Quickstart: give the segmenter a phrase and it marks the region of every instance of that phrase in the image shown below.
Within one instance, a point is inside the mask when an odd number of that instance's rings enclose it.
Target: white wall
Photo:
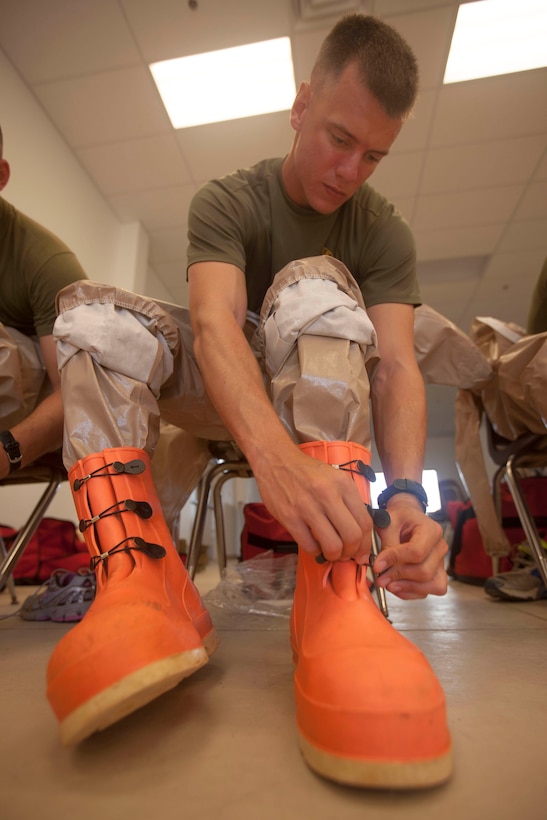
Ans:
[[[90,279],[111,283],[134,290],[144,290],[147,278],[148,236],[139,224],[121,225],[32,95],[0,48],[0,122],[4,136],[4,156],[11,165],[11,178],[2,195],[16,207],[54,232],[75,252]],[[3,487],[0,493],[0,522],[20,528],[41,491],[41,484],[21,491]],[[52,504],[48,514],[54,517],[74,520],[75,514],[68,486],[64,484]]]

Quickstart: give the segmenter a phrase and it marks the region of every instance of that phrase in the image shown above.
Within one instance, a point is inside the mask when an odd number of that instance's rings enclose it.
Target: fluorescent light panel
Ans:
[[[296,92],[290,40],[289,36],[271,40],[159,62],[150,65],[150,69],[174,128],[178,129],[290,109]]]
[[[444,78],[445,84],[539,68],[547,65],[547,0],[479,0],[460,5]]]

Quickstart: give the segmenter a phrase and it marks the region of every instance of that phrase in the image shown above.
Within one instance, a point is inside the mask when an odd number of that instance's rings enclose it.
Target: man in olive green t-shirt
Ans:
[[[333,281],[315,270],[305,284],[322,285],[292,303],[291,321],[309,330],[305,308],[319,309],[331,318],[341,302],[352,312],[359,301],[366,307],[356,335],[344,336],[346,321],[337,323],[341,338],[360,343],[357,367],[363,372],[362,329],[367,321],[381,354],[371,383],[366,372],[357,385],[365,388],[367,409],[356,390],[356,409],[368,412],[369,382],[375,439],[388,485],[380,502],[390,513],[383,517],[382,550],[374,562],[378,585],[405,599],[446,593],[445,544],[440,526],[425,514],[427,498],[421,484],[426,427],[425,390],[413,350],[414,307],[420,299],[415,280],[414,242],[403,218],[365,183],[388,152],[415,103],[418,71],[413,53],[397,32],[376,18],[351,14],[341,19],[325,40],[309,81],[301,84],[289,117],[295,135],[287,156],[212,183],[196,195],[189,214],[189,312],[102,284],[88,282],[63,289],[54,331],[66,395],[64,457],[84,537],[97,570],[97,595],[90,613],[59,642],[48,663],[48,698],[59,720],[63,743],[76,743],[157,697],[206,663],[217,642],[213,624],[177,555],[161,512],[150,469],[151,436],[160,417],[204,439],[197,427],[210,411],[245,454],[266,507],[297,542],[299,555],[292,629],[299,731],[307,761],[324,775],[356,785],[394,785],[427,785],[441,781],[449,773],[450,755],[442,692],[422,660],[420,677],[414,677],[416,654],[385,663],[385,642],[376,638],[378,619],[365,628],[363,618],[382,619],[368,603],[365,564],[370,560],[372,520],[355,476],[364,474],[366,465],[356,453],[365,437],[339,438],[335,463],[308,455],[304,446],[334,444],[327,422],[344,417],[345,401],[353,396],[336,365],[348,362],[348,354],[333,361],[331,324],[306,341],[310,381],[333,383],[325,402],[311,401],[307,414],[317,422],[311,438],[293,438],[274,408],[261,368],[245,335],[246,317],[268,303],[265,293],[295,279],[286,268],[303,260],[322,266],[331,255],[338,273],[335,306],[322,296]],[[389,673],[371,674],[370,660],[377,648]],[[388,745],[371,743],[369,703],[375,724]],[[405,694],[406,680],[412,680],[412,708]],[[316,649],[330,647],[317,667]],[[185,468],[193,457],[187,454],[177,469]],[[72,384],[90,385],[89,390],[72,390]]]
[[[67,284],[87,277],[74,254],[52,233],[20,212],[0,196],[0,342],[7,356],[9,350],[13,351],[18,343],[30,341],[26,348],[38,367],[41,360],[50,385],[42,385],[41,396],[48,393],[25,418],[23,404],[14,410],[14,391],[4,372],[5,387],[0,387],[0,479],[21,467],[32,463],[43,454],[59,449],[62,443],[63,413],[55,346],[52,331],[56,315],[55,300],[57,292]],[[0,191],[7,185],[10,175],[9,163],[3,158],[3,139],[0,129]],[[10,361],[15,380],[24,382],[28,375],[20,372],[20,362],[27,358],[12,355]],[[35,395],[33,404],[39,399]]]

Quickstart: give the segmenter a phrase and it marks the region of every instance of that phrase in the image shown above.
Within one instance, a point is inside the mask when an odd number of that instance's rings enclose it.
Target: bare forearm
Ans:
[[[370,548],[371,521],[356,487],[349,475],[303,453],[280,421],[267,394],[260,369],[242,331],[247,306],[244,277],[240,269],[220,264],[199,263],[189,268],[190,304],[195,341],[194,349],[207,391],[225,424],[245,454],[252,468],[263,501],[270,512],[289,532],[302,549],[313,554],[321,553],[330,560],[357,555],[363,560],[367,558]]]
[[[266,393],[261,372],[242,331],[234,320],[226,315],[222,322],[215,321],[202,325],[195,344],[195,352],[208,394],[224,422],[252,465],[257,466],[267,453],[272,455],[281,448],[291,447],[291,439],[281,424]]]
[[[394,479],[406,477],[421,482],[426,436],[426,401],[423,381],[418,369],[413,367],[395,367],[389,372],[382,370],[380,366],[373,383],[372,396],[372,408],[376,443],[387,483],[391,483]]]
[[[20,466],[25,466],[32,463],[38,458],[46,453],[55,451],[61,447],[63,434],[63,409],[60,389],[56,391],[48,397],[26,418],[18,424],[13,426],[10,431],[19,444],[23,458]],[[9,461],[4,451],[0,448],[0,478],[6,477],[9,473]]]

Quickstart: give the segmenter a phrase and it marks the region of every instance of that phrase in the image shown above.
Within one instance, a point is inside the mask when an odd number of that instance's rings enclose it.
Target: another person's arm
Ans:
[[[30,464],[40,457],[61,447],[63,432],[63,410],[60,387],[60,379],[57,368],[55,344],[52,334],[40,338],[41,348],[47,373],[53,388],[53,393],[40,403],[30,415],[19,423],[13,426],[10,431],[19,444],[22,456],[22,467]],[[0,447],[0,478],[6,477],[10,471],[9,461],[4,449]]]

